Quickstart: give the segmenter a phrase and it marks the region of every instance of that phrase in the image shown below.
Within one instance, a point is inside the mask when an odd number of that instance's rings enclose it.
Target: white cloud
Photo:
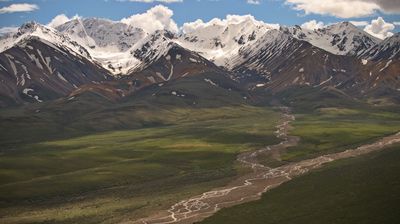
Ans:
[[[311,20],[309,21],[304,23],[300,26],[303,28],[311,30],[319,29],[325,27],[324,23],[319,21],[318,23],[316,20]]]
[[[183,0],[121,0],[124,1],[136,2],[151,3],[157,2],[168,3],[174,3],[183,2]]]
[[[362,27],[367,25],[370,23],[367,21],[351,21],[349,22],[353,24],[353,25]]]
[[[363,30],[370,34],[381,39],[384,39],[393,35],[393,33],[389,31],[391,31],[395,29],[395,25],[391,23],[385,22],[383,18],[382,17],[378,17],[377,19],[371,21],[371,24],[367,25]]]
[[[18,27],[1,27],[0,30],[0,36],[1,36],[8,33],[15,32],[18,30]]]
[[[392,23],[396,26],[400,26],[400,22],[396,22],[398,21]]]
[[[48,26],[52,27],[54,28],[67,22],[71,20],[64,14],[59,14],[61,15],[58,15],[51,20],[47,25]]]
[[[250,4],[259,5],[260,4],[260,0],[247,0],[247,3]]]
[[[366,1],[360,0],[324,0],[323,2],[320,0],[285,0],[285,2],[293,7],[293,9],[300,11],[304,11],[305,14],[312,14],[310,13],[318,14],[335,16],[340,18],[344,18],[361,17],[370,15],[374,14],[377,10],[381,10],[381,7],[377,4],[373,2]]]
[[[383,11],[387,13],[398,13],[396,14],[400,13],[400,1],[396,0],[362,0],[360,1],[371,2],[376,3],[381,9]]]
[[[141,28],[147,32],[151,33],[157,30],[162,30],[164,29],[173,32],[178,32],[179,30],[177,25],[172,18],[173,14],[173,11],[166,7],[162,5],[157,5],[146,12],[142,14],[133,15],[127,18],[122,18],[121,22],[137,27]]]
[[[0,14],[10,13],[21,12],[28,12],[36,10],[40,9],[39,8],[36,4],[20,3],[22,4],[12,4],[8,6],[6,6],[2,8],[0,8]]]
[[[206,25],[206,24],[202,19],[198,19],[193,22],[190,22],[184,23],[182,27],[181,28],[184,33],[190,33],[200,28],[204,28]]]

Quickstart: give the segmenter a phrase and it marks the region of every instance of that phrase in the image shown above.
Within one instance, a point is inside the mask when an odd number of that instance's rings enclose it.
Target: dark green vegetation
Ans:
[[[148,215],[155,211],[166,208],[180,200],[224,184],[246,170],[237,166],[236,157],[238,153],[279,142],[273,133],[280,117],[279,111],[274,109],[246,105],[244,98],[246,94],[240,91],[231,80],[216,74],[204,74],[158,85],[151,86],[121,100],[114,100],[95,91],[88,91],[76,96],[50,102],[0,110],[0,117],[0,223],[115,223],[128,218],[134,219]],[[218,86],[211,85],[203,79],[211,78]]]
[[[400,114],[396,112],[392,112],[379,108],[343,108],[332,107],[328,108],[322,108],[312,112],[313,113],[296,114],[296,120],[293,124],[294,130],[290,133],[301,138],[299,146],[289,148],[286,153],[283,154],[282,159],[286,161],[293,161],[339,151],[356,147],[378,139],[384,136],[396,133],[400,130]]]
[[[213,187],[222,185],[240,171],[235,167],[237,153],[279,142],[273,135],[274,127],[279,119],[279,113],[268,109],[245,106],[235,107],[205,108],[199,109],[170,108],[158,111],[156,118],[151,116],[156,112],[142,111],[142,119],[157,120],[169,125],[132,130],[108,132],[59,140],[43,141],[18,145],[12,150],[5,150],[0,158],[0,194],[2,223],[42,222],[51,219],[51,223],[76,222],[86,223],[115,222],[126,217],[141,217],[150,211],[163,208],[181,198],[200,193]]]
[[[121,100],[113,100],[106,97],[97,92],[88,91],[74,97],[38,104],[33,104],[23,107],[0,110],[0,151],[11,149],[17,144],[45,141],[52,139],[62,139],[107,131],[136,129],[141,128],[165,126],[178,123],[182,117],[176,115],[174,109],[179,108],[185,109],[212,108],[239,106],[247,103],[243,98],[247,94],[240,91],[230,79],[216,74],[204,74],[161,84],[163,86],[153,85]],[[211,79],[222,87],[213,86],[203,80],[207,78]],[[172,92],[185,95],[185,97],[174,96]]]
[[[338,223],[345,224],[362,223],[367,224],[398,223],[400,216],[398,209],[400,201],[400,144],[380,152],[356,158],[337,161],[311,173],[297,178],[280,186],[264,194],[261,200],[222,210],[202,223],[207,224],[217,223],[222,224],[250,223],[257,224],[279,223],[283,224],[290,223],[303,224]]]
[[[282,152],[279,159],[263,158],[263,163],[270,166],[278,166],[286,163],[314,157],[328,153],[341,151],[359,146],[376,140],[384,136],[390,135],[400,131],[400,108],[395,105],[372,105],[365,102],[356,100],[337,90],[327,89],[323,89],[319,90],[314,88],[302,87],[303,88],[292,89],[279,93],[277,97],[283,102],[291,107],[296,118],[292,125],[294,129],[290,131],[290,134],[300,137],[300,141],[297,146],[288,148],[286,151]],[[266,99],[273,100],[273,99],[266,97]]]
[[[151,86],[121,100],[112,99],[94,91],[88,91],[74,97],[38,104],[0,110],[0,223],[117,223],[122,220],[144,217],[156,211],[166,208],[180,200],[224,184],[246,170],[237,166],[236,157],[238,153],[277,143],[278,139],[274,137],[275,125],[279,122],[280,112],[270,106],[280,101],[294,108],[297,119],[293,133],[300,136],[302,140],[299,146],[283,153],[284,162],[343,149],[387,135],[400,129],[399,117],[393,108],[372,107],[349,99],[340,94],[308,91],[287,93],[273,97],[256,94],[248,94],[227,78],[213,74],[205,74],[158,85]],[[211,79],[217,86],[207,83],[204,78]],[[354,138],[346,135],[355,134]],[[333,122],[339,126],[331,126]]]

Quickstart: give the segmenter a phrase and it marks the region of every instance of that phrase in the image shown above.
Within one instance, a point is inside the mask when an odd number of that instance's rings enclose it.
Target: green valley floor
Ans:
[[[238,164],[237,154],[275,144],[282,141],[275,136],[276,126],[281,120],[281,112],[277,107],[233,106],[201,108],[179,107],[168,107],[144,109],[129,107],[101,110],[101,114],[91,112],[81,118],[62,124],[55,122],[67,114],[58,113],[65,109],[61,107],[52,107],[46,112],[45,108],[32,116],[32,110],[0,110],[0,130],[5,133],[2,137],[0,163],[0,223],[24,223],[118,223],[125,220],[133,220],[150,216],[155,212],[167,209],[177,202],[226,184],[250,170]],[[392,134],[400,130],[400,116],[394,109],[380,108],[329,108],[318,109],[308,113],[295,112],[296,120],[290,133],[300,137],[299,145],[282,152],[275,158],[267,154],[260,158],[264,164],[276,166],[358,146]],[[292,212],[294,200],[287,198],[283,201],[277,198],[264,204],[267,193],[261,201],[242,205],[245,210],[238,212],[237,207],[223,211],[205,222],[220,223],[221,217],[229,223],[241,218],[231,215],[232,219],[227,219],[224,214],[247,215],[264,219],[260,214],[268,215],[263,206],[284,206],[288,214],[304,214]],[[305,195],[314,192],[318,184],[332,184],[325,190],[349,187],[343,182],[323,179],[309,185],[305,184],[300,187],[290,187],[307,177],[301,177],[271,191],[293,193],[293,199],[302,198],[299,202],[305,206],[324,207],[319,201],[310,200],[315,196]],[[367,183],[375,180],[364,174],[353,185]],[[344,164],[353,164],[352,159],[347,162],[338,162],[319,171],[321,178],[325,178],[321,171]],[[334,192],[325,191],[327,197],[349,198]],[[123,128],[117,130],[106,130],[116,124]],[[295,196],[296,191],[307,190],[306,185],[312,189]],[[141,124],[133,127],[124,127],[119,124]],[[285,216],[278,212],[269,220]],[[326,177],[340,177],[339,171]],[[383,182],[395,186],[399,179],[394,179],[395,183]],[[353,161],[366,160],[371,155]],[[399,196],[392,191],[393,199]],[[393,174],[397,167],[393,164]],[[255,207],[259,202],[261,207]]]
[[[310,173],[287,182],[263,195],[261,200],[224,209],[201,223],[208,224],[238,224],[242,223],[263,224],[275,223],[286,224],[305,224],[336,223],[347,224],[360,223],[367,224],[398,223],[400,216],[398,209],[400,201],[400,145],[395,145],[383,151],[356,158],[347,159],[334,162]]]

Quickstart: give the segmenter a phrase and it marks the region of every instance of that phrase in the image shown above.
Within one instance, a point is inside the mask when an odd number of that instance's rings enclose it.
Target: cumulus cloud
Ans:
[[[164,29],[173,32],[178,32],[179,30],[177,25],[172,18],[174,12],[167,7],[161,5],[157,5],[146,12],[142,14],[133,15],[127,18],[122,18],[121,22],[137,27],[142,28],[145,32],[151,33],[157,30],[162,30]]]
[[[208,22],[204,22],[203,20],[199,19],[193,22],[184,23],[182,27],[181,28],[184,33],[189,33],[199,29],[202,29],[213,26],[222,26],[224,27],[230,25],[238,24],[242,23],[247,22],[250,24],[253,24],[257,26],[267,26],[271,29],[279,29],[279,24],[271,24],[256,20],[253,16],[249,15],[227,15],[225,19],[214,18]]]
[[[312,30],[319,29],[325,27],[324,23],[320,21],[318,22],[315,20],[311,20],[307,22],[306,22],[301,25],[302,28]]]
[[[148,3],[160,2],[165,3],[174,3],[183,2],[183,0],[119,0],[122,1],[139,2]]]
[[[285,3],[291,5],[295,10],[302,11],[306,14],[314,13],[315,14],[329,15],[344,18],[363,17],[373,15],[375,12],[380,11],[386,13],[391,13],[400,14],[400,1],[396,0],[324,0],[323,2],[320,0],[285,0]]]
[[[67,22],[71,20],[64,14],[59,14],[61,15],[58,15],[51,20],[50,23],[49,23],[46,25],[54,28]]]
[[[395,25],[391,23],[385,22],[383,18],[382,17],[378,17],[377,19],[371,21],[371,23],[364,28],[364,31],[378,38],[383,39],[384,39],[393,35],[393,34],[391,31],[395,29]]]
[[[247,3],[250,4],[259,5],[260,4],[260,0],[247,0]]]
[[[32,11],[37,10],[40,8],[35,4],[22,3],[20,4],[11,4],[11,5],[0,8],[0,14],[10,13],[21,12],[28,12]]]
[[[376,3],[367,1],[359,0],[324,0],[323,3],[319,0],[286,0],[286,3],[292,6],[294,10],[302,11],[306,14],[312,14],[310,13],[318,14],[335,16],[340,18],[344,18],[361,17],[371,15],[381,8]]]
[[[362,0],[366,2],[371,2],[376,4],[380,7],[382,11],[389,13],[396,13],[396,14],[400,13],[400,1],[396,0]]]

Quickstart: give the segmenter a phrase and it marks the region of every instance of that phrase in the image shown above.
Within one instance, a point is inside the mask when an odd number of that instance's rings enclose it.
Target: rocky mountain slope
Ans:
[[[120,22],[96,18],[74,19],[55,28],[49,27],[32,22],[25,24],[15,33],[8,34],[0,38],[1,106],[31,102],[40,102],[89,91],[108,96],[113,99],[126,96],[146,87],[192,76],[214,73],[223,74],[248,90],[260,88],[275,92],[294,86],[307,86],[315,88],[329,87],[350,93],[356,97],[369,96],[375,92],[385,92],[396,93],[400,89],[399,66],[400,39],[398,34],[383,41],[371,36],[350,23],[346,22],[331,25],[321,29],[309,30],[297,26],[291,27],[280,27],[258,21],[251,16],[230,17],[225,20],[213,20],[207,23],[200,21],[184,26],[178,35],[162,29],[149,34],[142,29]]]
[[[352,85],[355,72],[359,61],[351,57],[341,56],[335,55],[314,46],[304,41],[299,40],[285,33],[275,30],[268,33],[255,44],[249,48],[242,49],[240,56],[246,59],[244,63],[238,65],[234,70],[241,82],[247,82],[252,88],[268,88],[274,91],[282,90],[290,86],[303,85],[316,87],[329,86],[344,88],[349,85]]]
[[[1,46],[6,50],[0,53],[0,106],[16,104],[27,102],[41,102],[48,100],[55,99],[69,94],[73,90],[84,84],[101,82],[113,79],[106,70],[91,61],[90,55],[80,46],[66,37],[59,35],[52,30],[37,24],[29,23],[24,26],[13,36],[7,37],[16,43],[11,46]]]
[[[198,22],[194,22],[190,28],[184,25],[182,34],[178,35],[176,42],[186,48],[197,52],[217,65],[230,69],[235,65],[235,61],[230,60],[238,54],[240,49],[246,46],[252,45],[268,31],[273,29],[277,29],[279,27],[255,20],[252,16],[241,16],[243,17],[228,16],[227,19],[222,21],[217,19],[206,23]]]

